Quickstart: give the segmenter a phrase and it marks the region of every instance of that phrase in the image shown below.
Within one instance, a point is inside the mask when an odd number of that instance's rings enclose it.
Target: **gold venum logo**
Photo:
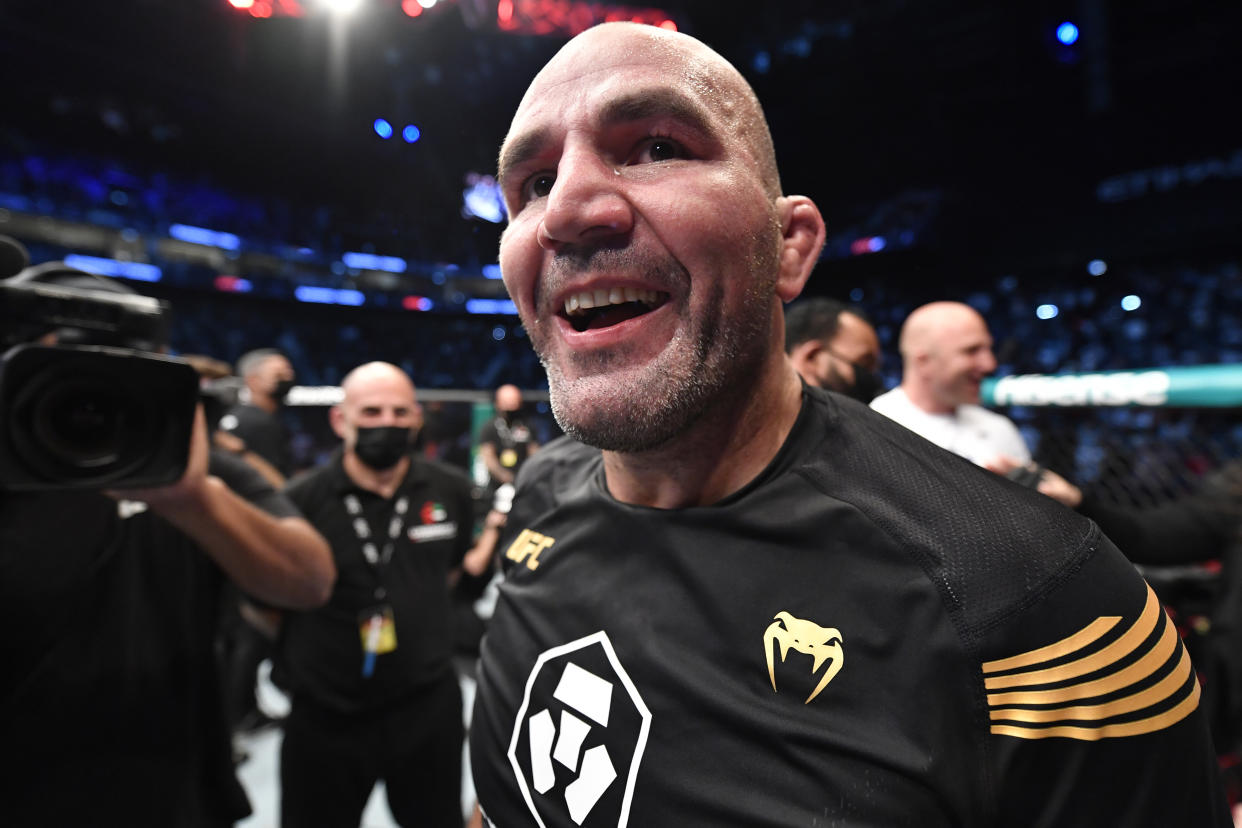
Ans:
[[[764,640],[767,665],[773,690],[777,691],[774,666],[774,644],[779,644],[781,660],[783,664],[790,648],[813,657],[812,674],[817,674],[826,660],[832,659],[818,684],[804,703],[809,703],[826,687],[843,667],[843,637],[837,629],[823,627],[810,621],[796,618],[786,611],[776,613],[775,619],[765,631]]]
[[[555,539],[524,528],[508,548],[505,554],[507,558],[518,563],[525,561],[526,566],[531,570],[537,569],[539,562],[539,555],[542,551],[555,543]]]

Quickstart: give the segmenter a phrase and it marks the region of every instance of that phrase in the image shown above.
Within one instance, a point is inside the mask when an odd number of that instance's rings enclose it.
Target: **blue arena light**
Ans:
[[[407,261],[401,258],[392,256],[381,256],[369,253],[355,252],[346,252],[342,257],[343,262],[347,267],[359,270],[367,270],[382,271],[394,273],[404,273],[407,269],[408,265]]]
[[[485,278],[497,280],[502,279],[502,274],[499,264],[489,264],[483,266],[481,270],[482,274]]]
[[[233,234],[184,224],[172,224],[169,228],[169,236],[180,241],[208,246],[212,246],[231,251],[236,251],[240,249],[241,243],[239,237]]]
[[[160,268],[151,264],[75,254],[64,256],[63,263],[69,267],[96,274],[147,282],[159,282],[163,276]]]
[[[1074,23],[1067,21],[1061,23],[1057,26],[1056,33],[1057,40],[1064,45],[1069,46],[1073,45],[1079,39],[1079,29]]]
[[[492,331],[492,338],[497,341],[502,341],[506,338],[507,332],[503,326],[495,326]]]
[[[1055,318],[1059,313],[1059,308],[1054,304],[1041,304],[1036,310],[1036,315],[1039,319],[1044,320]]]
[[[402,138],[408,143],[412,144],[417,142],[421,136],[421,131],[417,126],[410,124],[404,127],[402,131]]]
[[[386,120],[382,118],[377,118],[373,123],[373,128],[376,134],[381,138],[386,140],[392,137],[394,133],[392,125]]]
[[[473,314],[504,314],[517,315],[516,305],[510,300],[490,299],[470,299],[465,302],[466,312]]]
[[[352,306],[359,306],[364,303],[365,297],[360,291],[347,289],[337,289],[325,287],[303,285],[295,288],[295,298],[302,302],[326,304],[336,304]]]
[[[1095,259],[1088,262],[1087,269],[1090,275],[1095,276],[1100,276],[1107,272],[1108,267],[1106,262],[1099,259]]]
[[[1141,305],[1141,300],[1139,296],[1133,294],[1122,297],[1121,304],[1122,309],[1128,312],[1138,309]]]

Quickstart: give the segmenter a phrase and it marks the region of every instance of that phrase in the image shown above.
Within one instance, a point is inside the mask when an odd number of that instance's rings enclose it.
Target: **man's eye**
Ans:
[[[679,143],[671,139],[658,137],[649,139],[640,146],[636,155],[635,163],[647,163],[671,160],[687,157],[687,153]]]
[[[555,178],[552,174],[541,173],[532,176],[526,181],[523,187],[523,194],[524,200],[528,200],[543,198],[550,194]]]

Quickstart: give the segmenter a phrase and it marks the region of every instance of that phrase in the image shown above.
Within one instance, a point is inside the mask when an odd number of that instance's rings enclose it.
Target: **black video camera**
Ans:
[[[160,300],[131,294],[111,280],[53,262],[29,268],[0,282],[0,488],[19,491],[155,487],[178,481],[186,469],[199,388],[198,373],[186,362],[153,352],[167,339],[168,307]],[[39,344],[53,334],[55,344]]]

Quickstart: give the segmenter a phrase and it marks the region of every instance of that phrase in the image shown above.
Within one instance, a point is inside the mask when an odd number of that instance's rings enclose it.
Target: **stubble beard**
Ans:
[[[771,279],[758,279],[748,292],[742,311],[732,321],[724,318],[725,285],[716,282],[697,323],[685,324],[652,362],[627,370],[622,366],[613,369],[610,363],[619,362],[624,357],[606,352],[576,365],[578,377],[568,378],[548,350],[546,339],[538,325],[529,328],[533,345],[548,376],[552,412],[560,428],[572,438],[602,450],[621,453],[649,452],[665,446],[720,406],[733,411],[743,406],[765,359],[771,326]],[[756,253],[755,267],[764,268],[770,260]]]

